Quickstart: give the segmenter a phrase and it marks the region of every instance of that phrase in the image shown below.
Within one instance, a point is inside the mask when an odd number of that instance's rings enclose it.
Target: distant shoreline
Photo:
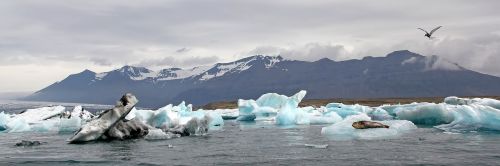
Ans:
[[[414,102],[423,102],[438,103],[442,103],[445,97],[411,97],[405,98],[366,98],[352,99],[342,98],[320,99],[305,99],[298,105],[301,107],[311,106],[316,107],[324,106],[330,103],[337,103],[350,104],[348,105],[354,104],[358,104],[368,106],[378,106],[386,104],[408,104]],[[237,101],[222,101],[220,102],[213,102],[200,107],[200,108],[209,110],[218,109],[237,109]],[[490,98],[500,100],[500,96],[457,96],[463,98]]]

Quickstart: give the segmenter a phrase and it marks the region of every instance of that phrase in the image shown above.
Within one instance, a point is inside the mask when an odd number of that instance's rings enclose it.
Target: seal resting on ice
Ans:
[[[382,124],[382,123],[370,121],[357,121],[359,122],[355,122],[351,125],[356,129],[361,129],[378,128],[389,128],[389,126],[387,125]]]

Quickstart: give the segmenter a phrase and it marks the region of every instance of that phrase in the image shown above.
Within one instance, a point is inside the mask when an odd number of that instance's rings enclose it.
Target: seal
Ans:
[[[351,125],[356,129],[361,129],[378,128],[389,128],[389,126],[387,125],[382,124],[382,123],[370,121],[357,121],[359,122],[355,122]]]

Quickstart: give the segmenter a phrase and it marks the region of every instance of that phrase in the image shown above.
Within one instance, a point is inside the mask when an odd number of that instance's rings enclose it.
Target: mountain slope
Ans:
[[[41,90],[25,99],[32,100],[99,103],[108,104],[114,101],[117,95],[127,92],[134,92],[141,101],[140,106],[156,107],[167,103],[178,102],[185,100],[197,105],[215,101],[230,100],[235,100],[239,98],[256,98],[264,93],[275,92],[290,95],[302,89],[309,91],[307,98],[330,98],[334,97],[351,98],[402,97],[418,97],[462,95],[500,95],[500,78],[472,71],[436,56],[423,56],[407,51],[396,51],[384,57],[366,57],[360,60],[334,61],[326,58],[313,62],[287,60],[279,56],[274,57],[258,55],[227,63],[220,63],[207,67],[198,67],[190,69],[171,68],[155,71],[140,67],[125,66],[119,69],[103,73],[96,73],[86,70],[84,72],[72,75],[61,81]]]

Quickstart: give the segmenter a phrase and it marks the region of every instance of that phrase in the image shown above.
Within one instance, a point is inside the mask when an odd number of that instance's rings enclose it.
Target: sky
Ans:
[[[177,67],[186,68],[223,62],[228,62],[256,54],[271,55],[280,55],[288,59],[312,61],[327,57],[337,61],[352,59],[359,59],[365,56],[383,56],[395,50],[408,50],[424,55],[435,55],[457,63],[469,69],[500,77],[500,7],[500,0],[340,0],[317,1],[301,0],[253,0],[249,1],[229,0],[202,0],[198,1],[184,0],[147,0],[133,1],[111,0],[88,0],[84,1],[64,0],[16,0],[0,2],[0,77],[3,81],[0,85],[0,92],[33,92],[63,79],[69,75],[88,69],[97,72],[104,72],[126,65],[142,66],[157,70],[162,68]],[[434,34],[435,39],[429,41],[417,27],[429,30],[437,26],[444,26]]]

